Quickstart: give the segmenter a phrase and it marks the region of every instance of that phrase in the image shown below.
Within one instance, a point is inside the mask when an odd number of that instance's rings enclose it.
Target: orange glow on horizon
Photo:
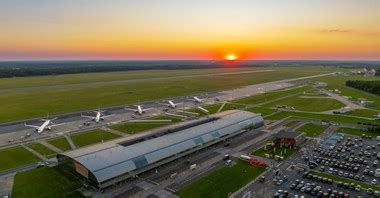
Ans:
[[[238,59],[238,56],[234,54],[229,54],[225,55],[224,59],[229,61],[233,61]]]

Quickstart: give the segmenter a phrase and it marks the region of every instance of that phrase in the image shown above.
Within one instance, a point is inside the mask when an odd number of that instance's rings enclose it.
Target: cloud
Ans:
[[[333,35],[338,34],[347,35],[351,35],[363,37],[380,37],[380,32],[376,31],[372,31],[353,29],[333,28],[330,28],[328,29],[321,29],[315,30],[313,31],[320,34],[324,34],[329,35],[329,34]]]
[[[351,33],[355,32],[353,30],[345,29],[333,28],[335,29],[324,29],[320,30],[320,32],[325,33]]]

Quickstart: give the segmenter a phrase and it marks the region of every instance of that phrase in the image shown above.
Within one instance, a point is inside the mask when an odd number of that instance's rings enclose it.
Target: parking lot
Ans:
[[[250,198],[251,197],[380,197],[380,180],[380,164],[378,167],[378,162],[380,158],[380,146],[379,142],[372,138],[366,136],[360,137],[334,133],[322,139],[316,138],[306,141],[298,152],[286,160],[281,162],[274,162],[272,170],[268,172],[261,178],[242,192],[238,197]]]

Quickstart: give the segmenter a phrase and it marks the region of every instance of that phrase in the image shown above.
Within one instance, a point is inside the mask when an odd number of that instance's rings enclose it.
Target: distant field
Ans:
[[[48,198],[54,197],[57,198],[80,198],[85,197],[75,190],[81,187],[81,182],[76,178],[67,176],[71,174],[65,174],[59,165],[55,167],[47,167],[36,169],[31,170],[23,172],[17,173],[14,179],[14,184],[12,193],[12,197],[17,198],[31,197]]]
[[[34,163],[40,161],[37,157],[25,149],[19,146],[18,146],[10,148],[1,150],[0,151],[0,172],[3,171],[20,166],[25,165],[32,163]]]
[[[348,80],[369,80],[367,81],[374,80],[380,80],[380,77],[372,77],[352,76],[340,76],[338,77],[334,76],[330,76],[328,77],[322,77],[316,78],[316,80],[321,81],[328,83],[328,85],[327,89],[333,89],[331,90],[337,89],[341,91],[341,95],[346,96],[350,96],[354,101],[360,98],[365,98],[368,100],[374,101],[377,104],[373,107],[368,107],[372,109],[380,110],[380,97],[373,94],[367,93],[367,92],[348,87],[344,83]]]
[[[26,145],[35,151],[47,157],[51,157],[56,153],[45,146],[39,143],[34,143]]]
[[[100,142],[110,140],[119,137],[119,136],[112,133],[97,129],[98,130],[94,130],[77,134],[72,135],[71,138],[74,143],[77,147],[81,147],[86,146],[92,144],[98,143]]]
[[[57,138],[49,140],[48,139],[48,143],[51,144],[56,147],[64,151],[70,150],[71,149],[70,145],[67,141],[65,137],[59,137],[61,138]]]
[[[295,112],[291,112],[283,111],[273,115],[265,118],[268,120],[279,120],[291,116],[291,117],[308,119],[313,120],[327,120],[335,122],[351,124],[355,125],[359,123],[357,122],[367,123],[371,123],[375,124],[377,121],[370,120],[358,118],[354,118],[346,116],[340,115],[335,115],[323,114],[313,113]]]
[[[305,135],[306,136],[310,137],[314,137],[318,136],[327,129],[327,126],[318,125],[316,124],[308,123],[296,129],[296,131],[301,132],[303,132]]]
[[[236,103],[240,103],[254,105],[267,102],[276,99],[288,96],[294,94],[298,94],[303,92],[309,88],[306,87],[299,87],[294,89],[278,91],[268,92],[261,94],[249,97],[247,97],[234,101]]]
[[[228,194],[236,191],[263,173],[265,169],[249,165],[248,163],[240,160],[237,160],[235,165],[231,167],[224,167],[213,172],[195,181],[189,185],[184,187],[180,189],[177,193],[181,198],[196,198],[200,197],[215,198],[219,198],[228,197]]]
[[[341,108],[345,106],[344,104],[334,99],[326,98],[303,98],[298,96],[295,96],[291,97],[274,102],[267,104],[263,106],[270,107],[274,107],[277,105],[285,105],[290,107],[294,107],[296,110],[312,112],[320,112],[337,109]]]
[[[85,83],[108,82],[112,82],[116,80],[134,80],[154,78],[161,78],[177,76],[199,75],[206,74],[215,74],[233,72],[257,71],[264,70],[277,69],[275,68],[247,68],[227,69],[220,68],[218,69],[200,69],[178,70],[152,70],[130,71],[108,72],[86,73],[74,74],[56,75],[42,76],[24,77],[4,78],[0,78],[0,90],[5,89],[18,88],[33,87],[37,87],[54,86],[61,85],[80,84]]]
[[[161,78],[167,76],[176,76],[198,74],[216,73],[216,70],[191,70],[170,72],[166,73],[162,71],[137,72],[130,74],[127,72],[118,72],[90,74],[79,74],[58,76],[36,77],[32,77],[8,79],[0,79],[0,93],[0,110],[2,113],[0,116],[0,122],[5,122],[10,121],[45,116],[47,112],[51,115],[93,109],[99,107],[104,107],[135,103],[138,101],[143,101],[161,99],[184,95],[188,95],[196,93],[229,89],[246,85],[266,82],[298,77],[314,75],[330,72],[328,70],[291,68],[265,68],[255,69],[256,70],[263,70],[276,69],[276,71],[270,71],[257,73],[225,75],[201,77]],[[247,69],[234,69],[230,70],[220,70],[223,72],[236,72],[247,71]],[[153,77],[162,77],[159,79],[149,79]],[[147,79],[137,81],[128,79],[143,79]],[[94,82],[100,82],[95,85]]]

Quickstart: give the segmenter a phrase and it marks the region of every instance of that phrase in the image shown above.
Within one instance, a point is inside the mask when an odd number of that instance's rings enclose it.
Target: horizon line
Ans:
[[[1,60],[0,58],[0,62],[81,62],[94,61],[115,62],[130,62],[134,61],[141,62],[145,61],[149,62],[156,61],[203,61],[226,62],[230,62],[226,60],[212,59],[24,59],[18,59]],[[380,62],[380,59],[246,59],[242,60],[235,60],[234,62],[260,61],[310,61],[312,62],[317,61],[338,62],[336,61],[353,62]]]

